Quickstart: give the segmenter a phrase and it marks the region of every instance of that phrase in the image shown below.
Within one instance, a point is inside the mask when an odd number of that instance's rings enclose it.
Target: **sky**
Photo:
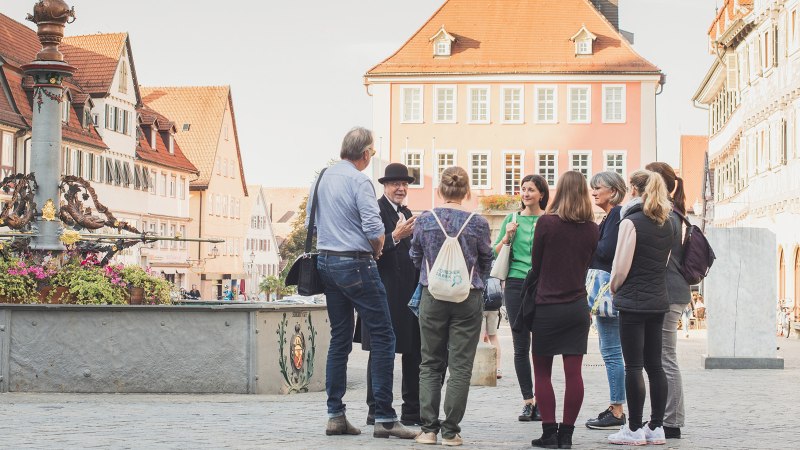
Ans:
[[[372,104],[363,84],[363,73],[396,51],[440,7],[444,0],[336,0],[279,1],[227,0],[220,2],[189,0],[138,0],[134,2],[99,0],[66,0],[76,11],[77,21],[67,26],[67,35],[120,32],[129,32],[138,81],[143,86],[202,85],[231,85],[239,137],[247,183],[268,186],[308,186],[317,170],[338,155],[343,135],[355,125],[371,127]],[[620,0],[620,28],[634,33],[634,49],[665,72],[668,80],[657,100],[658,159],[677,165],[680,134],[707,134],[707,112],[693,107],[691,98],[713,60],[708,52],[707,33],[719,0]],[[0,11],[21,22],[32,9],[34,0],[2,0]]]

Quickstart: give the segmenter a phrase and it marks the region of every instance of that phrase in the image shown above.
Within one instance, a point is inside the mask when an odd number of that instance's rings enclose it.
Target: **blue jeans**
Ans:
[[[624,404],[626,400],[625,385],[625,372],[619,330],[619,318],[595,316],[595,321],[599,336],[600,352],[605,363],[610,391],[610,404]]]
[[[395,338],[390,317],[385,289],[379,275],[376,262],[372,259],[324,255],[320,253],[317,265],[324,284],[329,320],[331,327],[331,338],[326,367],[326,391],[328,396],[327,405],[329,418],[345,415],[346,406],[342,401],[346,388],[346,373],[348,358],[351,351],[354,328],[354,307],[369,333],[371,341],[371,378],[375,401],[375,422],[392,422],[398,420],[392,405],[393,376],[395,353]]]

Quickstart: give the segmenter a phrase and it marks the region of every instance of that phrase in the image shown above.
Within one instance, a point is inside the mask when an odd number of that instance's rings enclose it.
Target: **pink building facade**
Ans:
[[[602,170],[616,170],[624,176],[656,158],[655,100],[662,76],[659,70],[636,54],[612,24],[586,0],[570,0],[563,2],[524,2],[525,11],[508,10],[508,17],[488,23],[471,20],[491,9],[496,15],[509,8],[501,1],[450,0],[395,54],[369,71],[365,78],[373,103],[373,126],[379,157],[371,169],[376,180],[389,162],[403,162],[418,180],[410,186],[408,204],[418,211],[441,203],[435,193],[439,175],[446,167],[458,165],[469,171],[473,193],[470,206],[477,208],[481,196],[518,193],[520,179],[528,174],[542,174],[554,189],[560,174],[567,170],[578,170],[588,177]],[[530,23],[549,23],[550,29],[538,32],[560,40],[544,47]],[[509,33],[521,35],[517,40],[503,40],[502,36]]]

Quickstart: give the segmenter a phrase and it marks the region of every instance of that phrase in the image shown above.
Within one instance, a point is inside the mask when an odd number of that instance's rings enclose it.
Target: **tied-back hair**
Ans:
[[[464,169],[458,166],[452,166],[444,170],[441,175],[438,190],[440,196],[446,200],[460,200],[470,195],[470,186],[468,174]]]
[[[648,170],[657,173],[662,177],[671,200],[675,208],[682,214],[686,214],[684,184],[682,179],[676,175],[675,171],[669,164],[662,162],[653,162],[644,167]]]
[[[570,222],[584,222],[593,220],[594,216],[586,179],[581,173],[574,171],[568,171],[561,175],[557,184],[554,198],[546,213],[551,214],[558,215],[562,220]]]
[[[532,182],[541,195],[542,196],[539,202],[539,207],[543,210],[545,210],[549,201],[549,188],[548,184],[546,180],[543,176],[534,174],[535,175],[527,175],[521,180],[520,185],[520,191],[523,184],[527,182]],[[525,210],[525,205],[521,201],[521,210]]]
[[[631,175],[630,182],[631,186],[636,188],[642,199],[643,214],[661,226],[667,219],[672,207],[665,183],[663,178],[655,172],[647,170],[640,170],[635,172]]]

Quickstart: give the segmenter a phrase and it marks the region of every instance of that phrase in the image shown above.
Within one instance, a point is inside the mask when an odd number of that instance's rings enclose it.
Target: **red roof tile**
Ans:
[[[72,78],[87,92],[93,94],[104,94],[108,92],[112,83],[128,37],[127,33],[117,33],[113,34],[100,34],[65,37],[60,47],[66,61],[79,69]]]
[[[508,74],[531,73],[660,73],[659,68],[638,55],[612,24],[587,0],[447,0],[441,7],[396,53],[368,71],[367,76],[423,74]],[[575,56],[575,44],[570,39],[583,25],[598,38],[594,42],[592,55]],[[434,57],[431,38],[443,27],[456,38],[449,57]]]
[[[136,153],[138,158],[151,163],[159,165],[189,172],[195,174],[199,173],[198,169],[186,158],[176,139],[173,143],[173,153],[169,154],[168,143],[164,141],[164,134],[160,133],[156,133],[156,149],[152,148],[148,139],[143,133],[139,137],[139,141]],[[146,116],[151,117],[160,124],[163,123],[171,127],[172,123],[165,117],[145,107],[138,110],[141,116]]]

